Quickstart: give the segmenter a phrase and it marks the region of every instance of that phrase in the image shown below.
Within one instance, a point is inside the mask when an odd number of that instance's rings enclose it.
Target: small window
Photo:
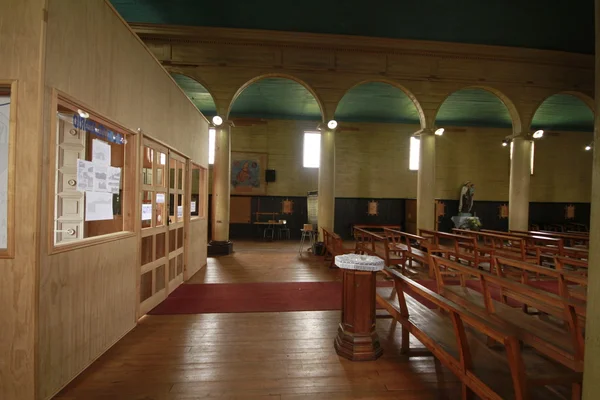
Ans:
[[[206,169],[196,164],[192,164],[192,175],[191,198],[190,211],[192,219],[199,218],[206,218],[206,206],[207,190]]]
[[[69,103],[59,100],[56,122],[56,151],[54,155],[56,172],[54,186],[54,244],[59,245],[71,243],[87,238],[133,230],[133,220],[127,216],[133,197],[130,190],[123,190],[130,183],[126,178],[129,171],[135,164],[135,150],[131,134],[105,120]],[[152,175],[143,177],[144,180],[152,179]]]
[[[533,175],[534,173],[534,169],[535,149],[535,142],[532,142],[531,145],[530,164],[530,174]],[[513,142],[511,142],[510,145],[510,160],[512,160],[513,150]]]
[[[416,137],[412,136],[410,139],[409,162],[409,170],[414,171],[419,171],[420,151],[420,139]]]
[[[11,137],[10,127],[11,101],[11,91],[9,87],[0,86],[0,254],[6,253],[10,256],[9,242],[10,238],[9,231],[9,226],[13,225],[9,219],[13,216],[9,214],[9,203],[13,200],[9,196],[9,173],[11,169],[9,166],[9,160],[12,161],[9,149]]]
[[[215,153],[216,139],[216,131],[214,128],[210,128],[209,131],[209,164],[212,165],[214,164]]]
[[[320,162],[321,138],[321,134],[317,132],[305,132],[304,136],[303,157],[303,166],[306,168],[319,168]]]

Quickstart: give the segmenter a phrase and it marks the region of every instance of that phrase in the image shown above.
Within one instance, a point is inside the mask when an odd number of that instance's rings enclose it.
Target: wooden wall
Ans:
[[[46,49],[46,92],[45,113],[52,114],[49,92],[55,87],[103,116],[135,132],[140,128],[143,133],[161,141],[186,155],[201,166],[207,165],[208,123],[201,115],[137,38],[104,0],[50,0],[48,6],[48,23]],[[51,397],[120,338],[135,326],[137,318],[137,281],[139,277],[139,237],[135,234],[125,239],[87,246],[74,251],[50,254],[45,246],[41,246],[40,265],[38,348],[37,390],[40,400]],[[190,224],[189,274],[206,264],[206,220]],[[54,148],[53,143],[45,143],[44,154],[45,168],[52,171],[55,167],[48,164],[48,156]],[[42,223],[42,243],[46,243],[49,227]],[[50,195],[44,183],[42,204],[46,205]],[[47,138],[51,128],[48,117],[42,133]],[[46,221],[48,210],[43,206],[41,220]]]
[[[17,80],[18,90],[12,94],[11,110],[16,110],[16,131],[14,135],[16,176],[15,196],[18,206],[13,205],[9,212],[14,212],[14,237],[15,241],[14,258],[0,260],[0,355],[0,398],[4,400],[33,400],[35,390],[34,373],[35,356],[34,352],[37,278],[36,260],[37,256],[36,248],[39,242],[38,230],[40,217],[38,212],[41,144],[40,128],[42,111],[41,102],[43,71],[43,43],[45,32],[43,14],[44,0],[3,0],[0,15],[0,81]]]
[[[416,198],[417,172],[408,169],[410,137],[419,128],[414,125],[363,123],[343,124],[351,129],[336,132],[336,198],[379,198],[402,199]],[[460,188],[468,179],[476,184],[476,201],[508,201],[510,168],[509,147],[501,147],[502,139],[511,133],[509,129],[466,127],[447,129],[443,136],[436,138],[436,198],[449,200],[457,199]],[[277,181],[267,185],[267,196],[306,196],[306,192],[317,189],[318,169],[310,169],[302,167],[302,143],[304,131],[315,129],[315,122],[284,120],[266,120],[262,125],[232,127],[232,151],[264,152],[268,154],[268,166],[277,171]],[[592,141],[592,134],[583,132],[560,132],[551,134],[536,142],[534,172],[531,181],[531,202],[570,202],[585,203],[590,201],[592,153],[584,151],[584,146]]]

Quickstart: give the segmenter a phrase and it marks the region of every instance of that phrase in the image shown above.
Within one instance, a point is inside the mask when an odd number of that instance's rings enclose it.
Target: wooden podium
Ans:
[[[335,256],[335,264],[343,270],[342,315],[334,345],[338,355],[353,361],[365,361],[374,360],[381,356],[383,352],[376,329],[376,302],[375,298],[376,282],[376,271],[383,269],[384,263],[379,257],[351,254]]]

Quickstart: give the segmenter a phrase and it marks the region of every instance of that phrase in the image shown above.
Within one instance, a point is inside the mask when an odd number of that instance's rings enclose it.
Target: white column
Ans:
[[[433,230],[435,226],[435,136],[433,130],[429,129],[424,129],[420,131],[420,151],[418,177],[417,192],[417,234],[419,229],[424,229]]]
[[[531,155],[532,141],[521,137],[515,137],[512,143],[512,155],[510,171],[509,196],[509,229],[520,230],[528,230],[529,222],[529,199],[530,185],[531,163]]]
[[[328,128],[323,128],[321,132],[321,139],[320,162],[318,181],[318,216],[319,236],[321,237],[322,233],[320,228],[324,228],[333,231],[334,227],[335,191],[335,131]]]
[[[600,391],[600,334],[600,268],[598,268],[600,261],[600,153],[600,136],[599,132],[600,120],[600,18],[600,0],[595,0],[596,42],[595,86],[596,100],[596,105],[594,135],[594,152],[593,159],[591,205],[590,238],[588,282],[586,335],[585,346],[585,356],[583,383],[583,400],[596,400]]]
[[[230,201],[231,147],[230,124],[224,121],[223,125],[216,127],[215,140],[215,156],[213,168],[213,185],[212,198],[213,202],[212,207],[212,242],[218,243],[229,242]]]

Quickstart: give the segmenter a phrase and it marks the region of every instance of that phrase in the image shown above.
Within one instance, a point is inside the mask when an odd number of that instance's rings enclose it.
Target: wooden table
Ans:
[[[342,314],[334,344],[337,354],[352,361],[366,361],[378,359],[383,353],[376,330],[376,271],[384,269],[384,261],[378,257],[353,254],[335,256],[335,264],[343,270]]]

